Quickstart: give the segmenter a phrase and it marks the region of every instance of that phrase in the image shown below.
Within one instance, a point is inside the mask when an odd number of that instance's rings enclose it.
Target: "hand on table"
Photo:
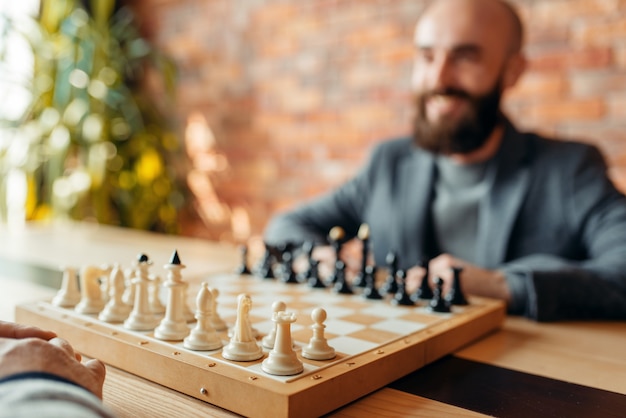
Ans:
[[[38,328],[8,322],[0,321],[0,379],[11,375],[28,372],[40,372],[49,373],[69,380],[87,389],[102,399],[102,389],[106,372],[104,364],[100,361],[95,359],[81,363],[81,355],[74,352],[73,348],[67,341],[57,337],[54,332],[42,330]]]
[[[508,302],[510,298],[510,293],[503,273],[498,270],[491,270],[482,268],[448,254],[442,254],[430,260],[429,265],[429,284],[434,287],[435,280],[439,277],[444,280],[444,295],[448,292],[452,285],[453,281],[453,267],[461,267],[460,279],[462,291],[467,294],[489,297],[504,300]],[[410,293],[421,284],[425,271],[423,267],[417,266],[407,270],[407,289]]]

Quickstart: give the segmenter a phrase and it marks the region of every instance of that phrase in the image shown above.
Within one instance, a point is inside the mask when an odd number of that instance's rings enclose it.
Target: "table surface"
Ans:
[[[138,253],[147,252],[153,260],[168,260],[174,248],[185,255],[186,277],[191,280],[222,271],[231,271],[238,262],[239,255],[232,245],[216,243],[185,237],[166,236],[139,231],[81,223],[30,224],[17,228],[0,227],[0,282],[3,290],[0,294],[0,320],[12,320],[16,304],[52,297],[56,289],[24,279],[23,271],[14,269],[14,265],[27,265],[58,269],[64,265],[75,265],[111,263],[133,258]],[[575,322],[537,323],[519,317],[508,317],[500,330],[456,352],[455,357],[479,362],[507,369],[626,395],[626,322],[593,321]],[[107,367],[107,377],[104,389],[104,401],[121,417],[138,417],[207,416],[226,417],[234,414],[115,368]],[[336,417],[417,416],[484,416],[479,413],[391,388],[385,387],[332,413]]]

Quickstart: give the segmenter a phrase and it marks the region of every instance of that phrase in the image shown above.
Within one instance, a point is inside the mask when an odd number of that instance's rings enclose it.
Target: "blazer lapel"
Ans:
[[[478,265],[488,268],[493,268],[505,261],[510,235],[529,185],[529,169],[527,163],[528,145],[524,139],[511,125],[507,123],[502,145],[494,164],[489,167],[487,175],[491,186],[491,191],[480,204],[476,248],[476,261]]]
[[[398,216],[394,223],[398,239],[393,241],[399,243],[401,247],[396,249],[399,253],[400,257],[399,261],[401,266],[408,267],[412,266],[425,256],[424,240],[428,229],[427,224],[432,197],[432,188],[434,173],[434,160],[431,154],[415,150],[403,163],[399,168],[398,177],[401,183],[397,190],[398,194],[399,210]]]

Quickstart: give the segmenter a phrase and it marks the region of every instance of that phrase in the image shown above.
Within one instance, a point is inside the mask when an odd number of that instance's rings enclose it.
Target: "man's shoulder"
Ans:
[[[392,158],[390,159],[402,158],[413,153],[418,151],[418,149],[414,144],[414,140],[410,137],[405,136],[401,137],[389,138],[378,143],[374,146],[373,151],[374,158]]]
[[[516,136],[534,151],[535,157],[558,158],[561,160],[578,156],[582,157],[590,155],[600,155],[600,150],[595,144],[578,139],[567,138],[557,135],[549,136],[544,134],[532,131],[516,131]]]

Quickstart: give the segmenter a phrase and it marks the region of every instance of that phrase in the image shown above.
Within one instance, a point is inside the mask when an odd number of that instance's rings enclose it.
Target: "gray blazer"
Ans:
[[[480,204],[476,241],[467,244],[475,247],[474,263],[485,268],[504,270],[515,300],[509,311],[544,321],[569,318],[626,318],[626,198],[616,190],[606,175],[606,164],[597,148],[586,144],[547,139],[531,133],[520,133],[507,122],[503,143],[487,172],[490,191]],[[436,173],[434,156],[414,146],[410,137],[381,143],[375,148],[369,161],[353,179],[330,193],[271,220],[265,232],[267,243],[315,241],[326,242],[328,231],[335,225],[343,226],[349,237],[355,236],[361,223],[369,223],[376,264],[383,265],[386,254],[392,249],[397,252],[401,268],[409,268],[423,259],[437,255],[430,226],[430,207]]]

